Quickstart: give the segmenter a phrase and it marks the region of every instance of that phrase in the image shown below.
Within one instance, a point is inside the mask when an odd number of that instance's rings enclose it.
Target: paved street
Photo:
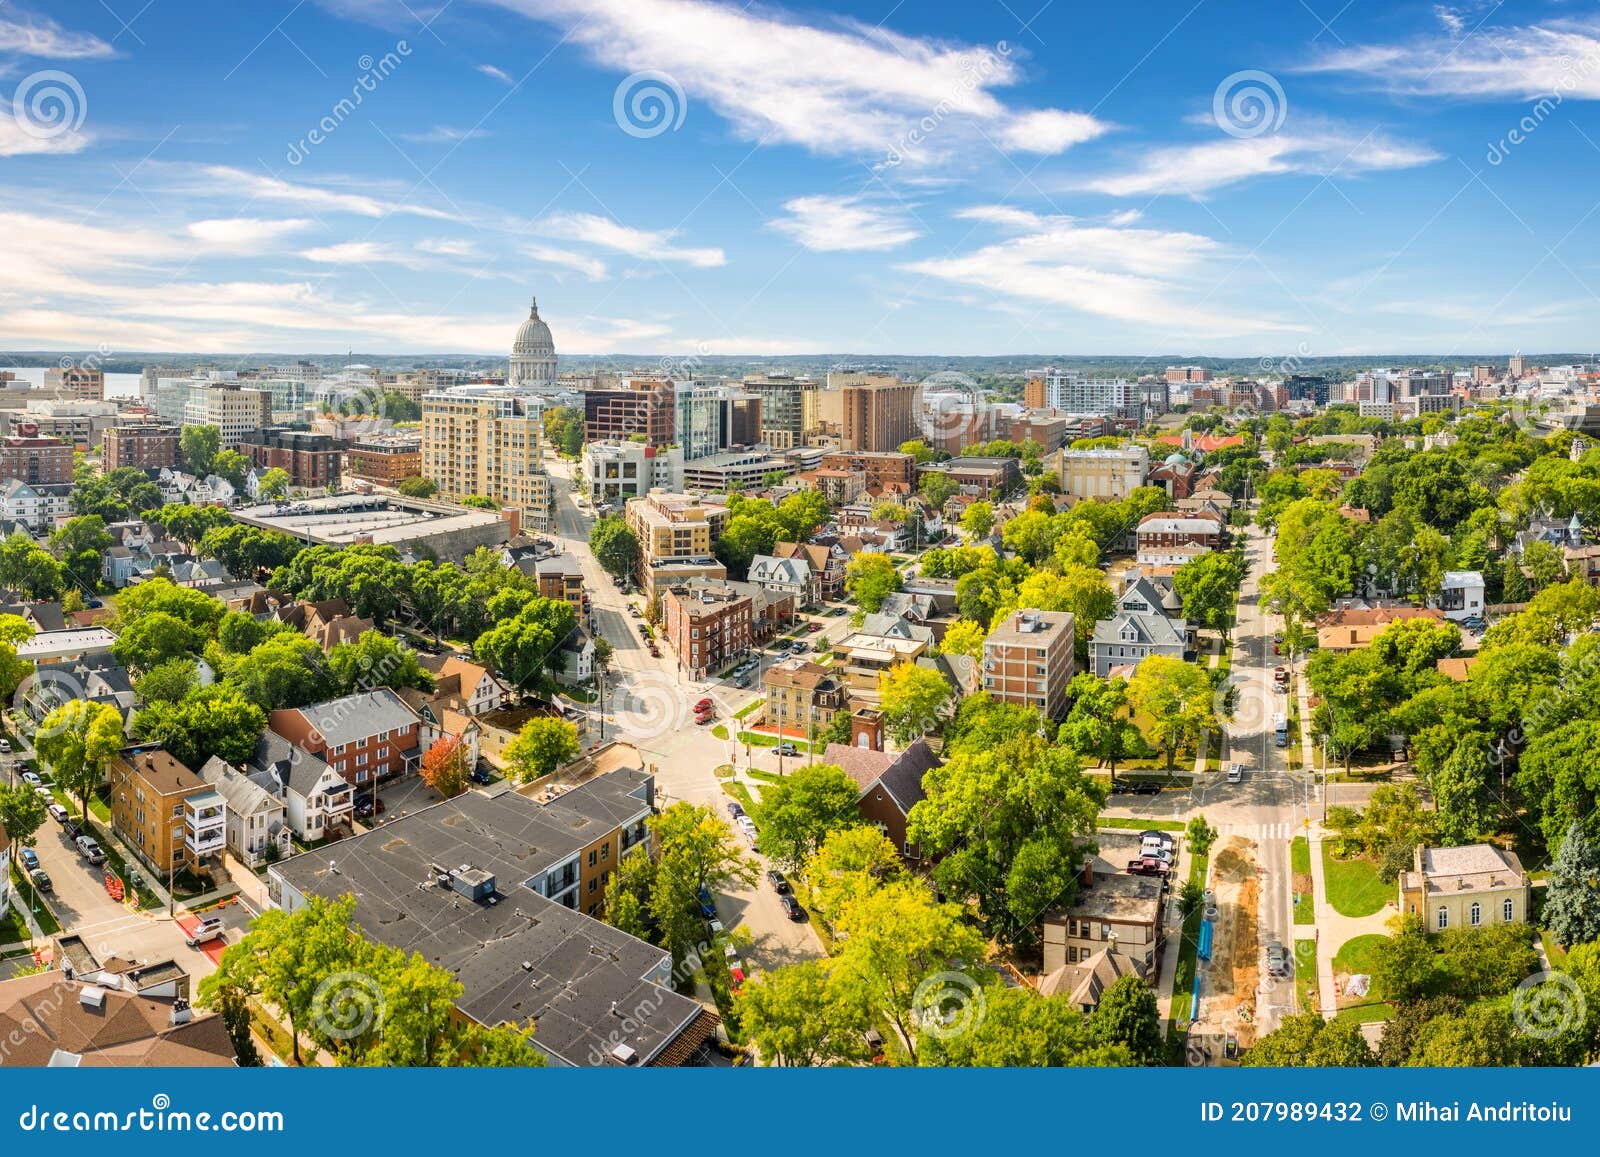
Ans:
[[[580,560],[597,631],[614,647],[612,671],[607,681],[604,734],[634,743],[654,767],[662,806],[681,801],[707,805],[727,819],[727,799],[713,770],[719,765],[736,761],[745,766],[743,748],[732,739],[739,726],[732,713],[759,696],[759,680],[753,678],[750,689],[681,678],[670,648],[662,648],[661,659],[650,657],[627,610],[629,603],[586,546],[593,520],[577,508],[569,483],[571,464],[552,461],[550,468],[556,504],[552,535]],[[742,923],[751,933],[748,963],[761,970],[821,955],[821,945],[807,923],[789,921],[764,878],[751,888],[731,891],[717,896],[718,911],[727,928]],[[718,722],[727,727],[728,740],[715,739],[711,725],[700,727],[693,722],[692,704],[708,694],[717,704]],[[770,751],[757,754],[757,766],[777,769]],[[829,620],[829,636],[837,636],[848,616]],[[591,736],[599,726],[599,711],[591,716]],[[763,874],[769,865],[757,855]]]

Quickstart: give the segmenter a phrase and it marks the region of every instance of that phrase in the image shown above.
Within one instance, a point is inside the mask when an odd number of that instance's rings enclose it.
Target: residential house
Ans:
[[[225,841],[227,850],[233,857],[252,869],[286,856],[292,853],[292,832],[288,823],[286,803],[272,788],[231,766],[214,755],[200,770],[201,777],[214,788],[226,803]]]
[[[1393,622],[1415,619],[1428,619],[1442,622],[1445,618],[1441,611],[1431,608],[1401,607],[1380,607],[1371,609],[1345,608],[1327,613],[1317,618],[1318,649],[1336,652],[1345,652],[1365,649]]]
[[[1081,1009],[1092,1011],[1108,973],[1113,977],[1131,973],[1153,981],[1163,937],[1162,924],[1164,885],[1159,879],[1106,870],[1092,860],[1084,869],[1084,879],[1070,905],[1047,913],[1042,920],[1043,972],[1051,992],[1071,994]],[[1101,957],[1110,952],[1125,959],[1110,962]]]
[[[806,559],[799,557],[780,558],[770,555],[755,555],[751,562],[747,574],[748,581],[764,590],[792,596],[797,606],[802,608],[814,605],[818,600],[818,581]]]
[[[859,790],[858,807],[864,820],[880,829],[902,855],[909,859],[918,859],[918,848],[907,839],[908,816],[912,808],[925,797],[922,785],[924,774],[941,763],[924,739],[918,739],[903,751],[891,753],[881,749],[881,716],[874,727],[871,718],[877,711],[857,712],[862,719],[861,725],[852,719],[857,738],[868,744],[877,742],[877,746],[863,746],[861,742],[828,745],[821,756],[821,763],[839,766],[854,780]]]
[[[578,557],[568,552],[538,559],[534,564],[534,576],[540,596],[568,603],[576,609],[581,609],[584,596],[584,577]]]
[[[1503,923],[1527,923],[1530,919],[1530,880],[1515,853],[1490,844],[1476,844],[1458,847],[1430,848],[1419,845],[1414,851],[1413,868],[1401,874],[1398,885],[1400,910],[1403,914],[1421,916],[1430,932]]]
[[[478,715],[501,708],[512,698],[512,691],[488,667],[453,654],[442,656],[419,655],[419,662],[435,676],[435,695],[454,695],[459,701],[459,709],[471,715]]]
[[[1478,571],[1448,571],[1443,574],[1441,589],[1437,596],[1429,600],[1429,604],[1442,611],[1446,619],[1457,621],[1473,617],[1483,617],[1486,611],[1485,582],[1482,573]]]
[[[844,574],[849,555],[835,542],[796,543],[780,541],[774,544],[773,557],[784,559],[803,559],[808,563],[816,585],[815,597],[822,600],[837,600],[844,596]]]
[[[250,757],[241,770],[254,781],[276,794],[284,802],[286,819],[293,833],[303,841],[313,843],[349,828],[354,809],[354,793],[349,783],[323,760],[272,731],[266,729],[258,739]]]
[[[52,1067],[161,1068],[236,1067],[237,1055],[221,1016],[195,1013],[186,1000],[148,996],[98,975],[93,984],[50,971],[0,981],[0,1038],[12,1043],[0,1055],[0,1067]]]
[[[1176,513],[1155,513],[1142,519],[1136,531],[1137,561],[1142,565],[1180,565],[1199,554],[1220,548],[1223,542],[1223,528],[1215,519]],[[1199,548],[1190,551],[1178,548]]]
[[[0,485],[0,519],[24,525],[30,533],[41,534],[54,530],[59,520],[70,517],[72,512],[70,500],[72,489],[70,484],[29,483],[16,478],[7,478]]]
[[[269,716],[269,727],[279,735],[312,754],[321,757],[359,793],[374,782],[414,771],[420,758],[419,743],[420,720],[395,691],[385,687],[303,707],[275,710]]]
[[[1090,666],[1097,676],[1106,679],[1114,668],[1135,667],[1152,653],[1182,660],[1189,647],[1189,627],[1184,619],[1171,617],[1165,610],[1160,590],[1146,578],[1139,578],[1130,584],[1119,597],[1112,617],[1096,621],[1089,647]]]
[[[844,684],[830,668],[797,657],[772,664],[762,674],[763,705],[762,724],[780,734],[808,738],[826,730],[832,723],[837,712],[848,707],[848,694]]]

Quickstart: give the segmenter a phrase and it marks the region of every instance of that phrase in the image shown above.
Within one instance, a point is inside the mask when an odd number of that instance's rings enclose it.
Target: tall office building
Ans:
[[[714,384],[701,380],[674,383],[674,435],[685,462],[715,455],[737,447],[749,447],[761,441],[762,400],[755,395],[725,384]]]
[[[103,401],[105,384],[103,371],[97,368],[77,365],[67,365],[46,370],[43,383],[45,389],[60,389],[75,400],[88,401]]]
[[[224,447],[233,448],[246,433],[272,424],[272,394],[268,391],[242,387],[235,382],[217,381],[200,381],[189,389],[181,417],[184,425],[215,425],[221,432],[221,440]]]
[[[422,403],[422,475],[437,484],[439,497],[457,500],[476,495],[521,509],[525,528],[549,529],[551,489],[543,464],[541,404],[511,386],[479,385],[457,387],[424,395]]]
[[[1030,376],[1039,380],[1043,387],[1032,394],[1035,400],[1043,399],[1044,408],[1062,410],[1076,414],[1094,414],[1113,417],[1138,417],[1144,403],[1137,384],[1122,378],[1088,377],[1075,373],[1046,368],[1029,372]]]
[[[816,410],[819,385],[814,379],[787,375],[765,374],[746,376],[743,381],[743,390],[760,398],[761,440],[774,450],[789,450],[806,445],[811,432],[817,425]]]
[[[661,447],[674,442],[674,404],[675,388],[672,381],[661,378],[622,378],[614,388],[588,390],[584,392],[585,441],[626,440],[640,434],[650,446]]]
[[[829,387],[840,389],[842,416],[840,434],[840,449],[844,452],[897,450],[900,445],[919,436],[917,417],[920,389],[918,383],[902,381],[889,374],[855,373],[829,373]]]

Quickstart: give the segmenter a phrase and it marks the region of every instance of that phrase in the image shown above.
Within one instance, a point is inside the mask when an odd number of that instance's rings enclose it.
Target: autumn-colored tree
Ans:
[[[447,799],[460,795],[468,789],[470,769],[467,765],[467,749],[458,737],[442,736],[430,746],[422,759],[420,775],[426,785]]]

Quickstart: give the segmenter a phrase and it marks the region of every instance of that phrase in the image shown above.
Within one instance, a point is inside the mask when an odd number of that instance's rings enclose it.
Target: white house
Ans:
[[[354,790],[342,776],[319,757],[301,748],[270,730],[265,730],[258,741],[245,770],[253,780],[265,786],[269,784],[282,801],[289,826],[298,837],[307,842],[321,840],[332,829],[348,822],[354,810]]]
[[[1438,596],[1429,600],[1429,605],[1442,611],[1447,619],[1458,621],[1472,617],[1483,617],[1486,608],[1485,585],[1482,573],[1477,571],[1450,571],[1443,575],[1441,590]]]
[[[230,855],[252,868],[292,854],[292,839],[285,802],[274,790],[275,781],[265,771],[252,778],[214,755],[201,769],[200,774],[226,801],[225,843]]]
[[[813,605],[817,596],[817,580],[808,561],[801,557],[778,558],[770,555],[755,555],[748,569],[748,581],[764,590],[793,596],[798,607]]]

